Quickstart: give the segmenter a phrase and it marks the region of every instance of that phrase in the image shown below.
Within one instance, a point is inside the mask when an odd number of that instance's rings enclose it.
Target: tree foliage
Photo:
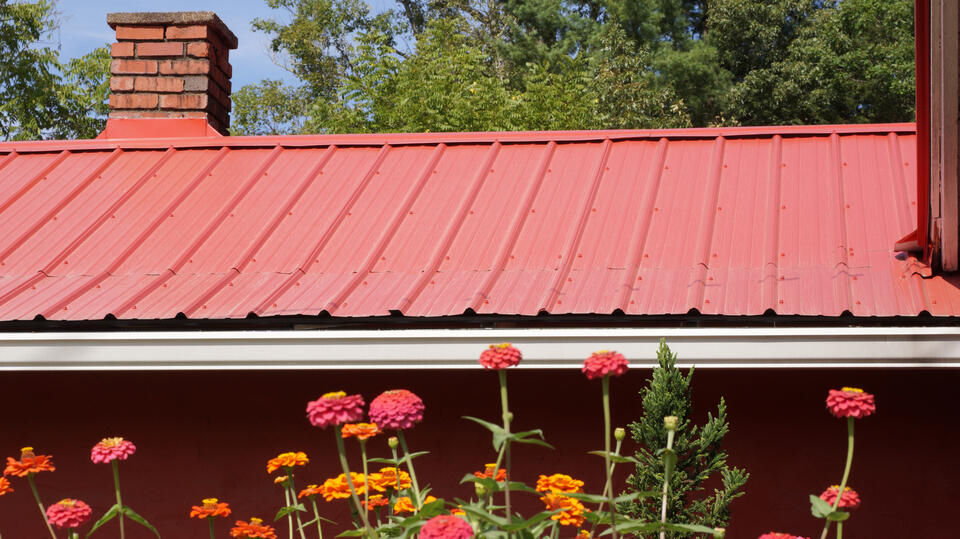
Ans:
[[[255,19],[253,29],[269,34],[275,59],[297,78],[294,86],[268,80],[247,89],[248,95],[268,96],[236,104],[236,132],[336,132],[633,128],[721,125],[901,121],[913,118],[913,21],[911,0],[437,0],[397,0],[392,9],[375,14],[363,0],[266,0],[267,4],[285,14],[283,19]],[[243,120],[269,117],[278,112],[286,121],[260,123]]]
[[[0,139],[89,138],[97,135],[102,129],[107,110],[109,54],[106,47],[98,48],[85,56],[61,63],[58,50],[52,45],[51,39],[58,23],[53,2],[42,0],[32,3],[0,0]]]
[[[684,522],[712,527],[724,527],[730,522],[729,503],[743,494],[742,489],[750,475],[745,470],[726,465],[727,455],[720,446],[729,429],[724,400],[720,399],[716,415],[709,414],[706,423],[699,427],[690,418],[692,403],[691,397],[692,367],[685,375],[675,367],[676,356],[662,340],[658,352],[658,366],[654,370],[648,386],[641,390],[643,414],[640,420],[629,425],[631,436],[642,448],[634,455],[639,461],[635,473],[628,478],[627,485],[631,491],[648,491],[661,489],[664,481],[664,466],[656,449],[666,446],[667,432],[662,419],[667,416],[677,416],[678,424],[673,447],[678,459],[670,484],[670,495],[667,508],[667,522]],[[650,498],[623,504],[621,510],[630,517],[653,521],[660,521],[661,499]],[[719,473],[720,488],[714,488],[712,494],[705,494],[705,483]],[[671,533],[671,537],[687,536]]]

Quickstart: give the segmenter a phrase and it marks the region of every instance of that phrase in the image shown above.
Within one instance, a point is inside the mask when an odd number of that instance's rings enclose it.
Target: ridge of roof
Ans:
[[[662,129],[641,129],[558,131],[470,132],[348,134],[244,136],[214,137],[206,136],[139,138],[103,138],[84,140],[60,140],[0,142],[0,153],[9,153],[109,150],[120,149],[220,148],[268,147],[279,146],[292,148],[301,147],[411,145],[516,143],[590,142],[607,140],[652,139],[694,139],[715,138],[823,136],[834,134],[869,134],[916,133],[916,123],[905,123],[727,127]]]

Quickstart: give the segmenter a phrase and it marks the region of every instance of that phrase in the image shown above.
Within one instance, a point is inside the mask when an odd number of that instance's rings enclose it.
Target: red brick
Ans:
[[[210,64],[209,60],[203,59],[187,59],[183,60],[164,60],[159,62],[159,73],[164,74],[206,74],[210,72]]]
[[[158,102],[158,94],[144,94],[134,93],[132,94],[111,94],[109,101],[111,108],[118,109],[156,109]]]
[[[140,60],[116,59],[111,62],[111,74],[156,74],[158,69],[157,61],[153,60]]]
[[[183,56],[184,51],[183,43],[175,42],[145,42],[141,43],[137,43],[136,47],[137,57]]]
[[[118,40],[132,40],[136,41],[143,40],[162,40],[164,37],[164,26],[116,26],[116,36]]]
[[[110,78],[110,85],[111,91],[117,92],[130,91],[134,90],[134,78],[132,77],[115,76]]]
[[[192,42],[187,44],[186,53],[189,56],[203,58],[215,58],[216,56],[214,49],[209,42],[202,41],[198,42]]]
[[[137,91],[148,92],[171,93],[179,93],[184,91],[184,80],[177,77],[136,77],[133,88]]]
[[[113,43],[111,46],[111,56],[115,58],[120,57],[132,57],[134,54],[134,44],[131,42],[124,42],[120,43]]]
[[[202,111],[176,111],[172,110],[168,111],[146,110],[112,110],[109,114],[109,118],[123,118],[121,119],[135,118],[208,118],[209,113]]]
[[[214,34],[207,25],[191,25],[189,26],[171,26],[166,28],[166,39],[171,40],[184,40],[207,39]]]
[[[182,109],[203,110],[207,108],[209,100],[207,94],[175,94],[171,95],[164,95],[160,97],[160,107],[164,109]]]

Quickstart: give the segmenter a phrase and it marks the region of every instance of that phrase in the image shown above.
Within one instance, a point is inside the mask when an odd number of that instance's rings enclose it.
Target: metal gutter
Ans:
[[[523,351],[525,358],[519,369],[578,369],[589,354],[597,349],[615,349],[625,354],[635,369],[652,367],[661,336],[679,356],[679,365],[706,368],[960,368],[960,327],[846,327],[842,328],[731,328],[495,329],[174,332],[22,333],[0,334],[0,371],[136,371],[215,370],[479,369],[476,359],[488,343],[511,342]]]

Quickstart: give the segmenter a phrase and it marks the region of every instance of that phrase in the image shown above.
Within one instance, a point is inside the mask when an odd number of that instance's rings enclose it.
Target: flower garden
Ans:
[[[666,442],[660,447],[647,447],[643,453],[655,459],[657,489],[637,490],[615,478],[651,465],[623,450],[627,429],[612,424],[611,395],[617,379],[629,370],[626,358],[614,351],[598,351],[585,360],[582,371],[597,398],[602,434],[590,462],[601,470],[601,488],[587,492],[584,480],[558,470],[542,470],[530,484],[518,480],[511,462],[513,453],[519,446],[553,450],[540,429],[518,430],[512,427],[524,410],[511,407],[508,372],[522,361],[522,351],[506,343],[488,347],[479,354],[479,363],[496,378],[496,393],[489,392],[499,403],[500,418],[463,417],[489,433],[491,462],[457,480],[466,488],[453,493],[441,492],[418,480],[417,470],[429,465],[432,455],[408,444],[406,433],[422,424],[428,412],[425,401],[408,389],[386,390],[367,403],[363,395],[333,390],[306,404],[307,423],[325,434],[328,447],[317,447],[326,459],[337,459],[340,474],[315,480],[306,470],[312,458],[298,448],[266,458],[266,475],[275,488],[275,503],[258,505],[256,514],[229,502],[229,492],[183,506],[183,524],[206,528],[210,537],[307,539],[316,536],[457,538],[482,537],[598,537],[602,536],[685,537],[725,537],[729,515],[718,515],[711,526],[679,519],[675,506],[682,494],[673,487],[672,476],[684,473],[691,456],[679,441],[691,422],[674,415],[660,415],[656,420]],[[36,479],[56,471],[53,455],[40,454],[32,447],[23,447],[18,458],[8,456],[0,486],[0,496],[29,495],[36,504],[35,524],[53,539],[95,536],[127,538],[145,529],[158,538],[169,532],[151,525],[149,508],[139,504],[136,512],[121,494],[120,463],[137,458],[134,442],[120,437],[107,437],[92,446],[89,462],[111,470],[115,504],[100,513],[79,498],[68,498],[46,505]],[[847,424],[846,460],[839,483],[809,496],[810,522],[822,521],[821,539],[842,538],[845,523],[861,504],[860,495],[847,484],[853,464],[855,423],[877,411],[873,395],[860,389],[847,387],[827,392],[826,409]],[[329,507],[346,505],[350,522],[331,522]],[[642,503],[659,508],[659,518],[639,518],[634,506]],[[770,532],[759,539],[801,539],[812,535]],[[630,425],[635,432],[645,427],[639,423]],[[540,503],[531,510],[531,499]],[[737,529],[734,517],[729,529]]]

